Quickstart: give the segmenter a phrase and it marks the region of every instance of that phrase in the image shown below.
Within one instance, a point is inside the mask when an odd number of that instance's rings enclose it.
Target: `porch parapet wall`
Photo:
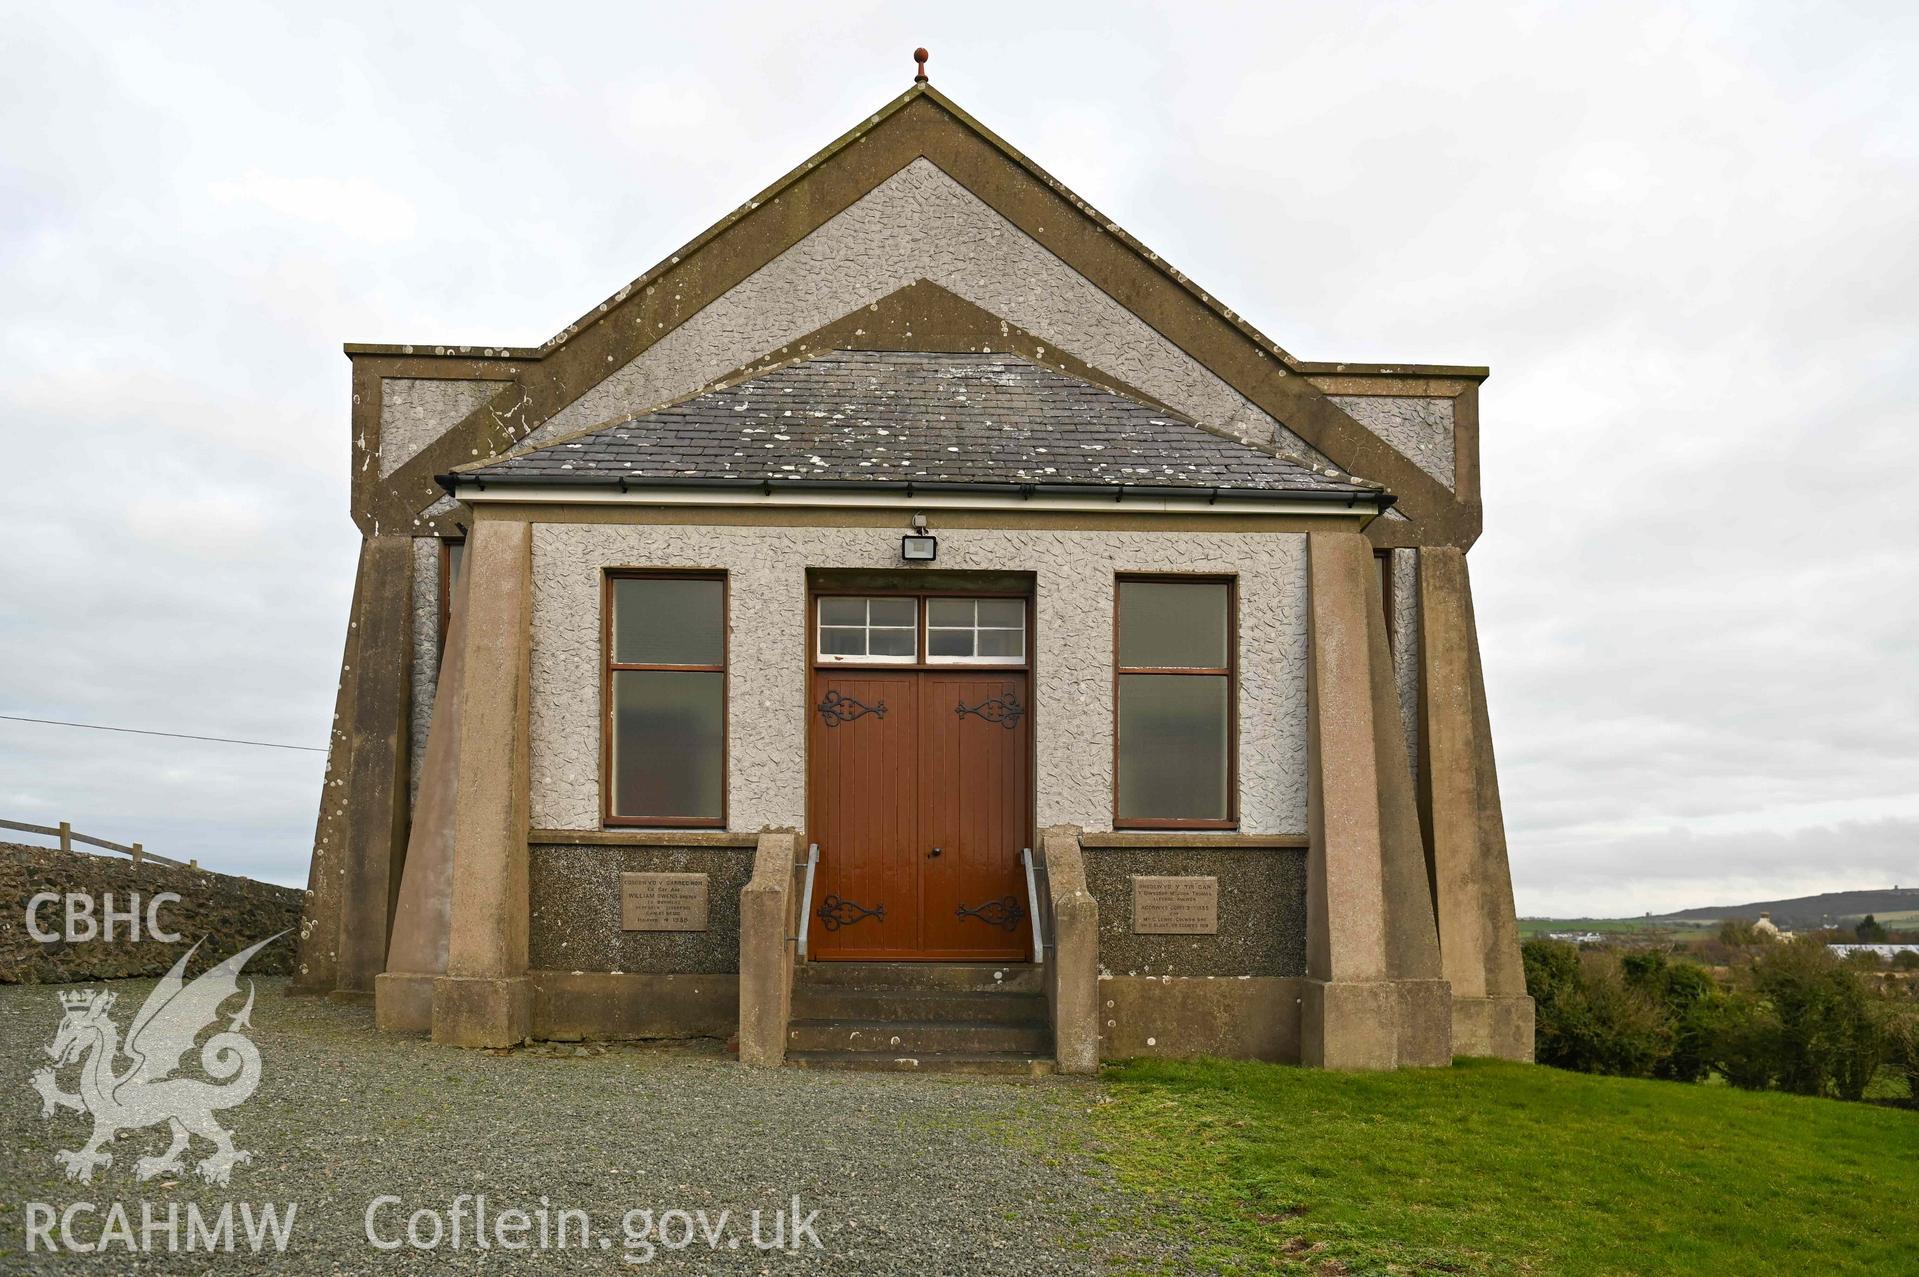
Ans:
[[[750,1067],[779,1067],[784,1063],[794,969],[795,901],[798,837],[793,832],[769,832],[759,835],[751,879],[739,892],[739,1007],[738,1034],[740,1063]]]
[[[1054,1032],[1056,1068],[1064,1074],[1091,1074],[1097,1072],[1099,1056],[1099,906],[1087,887],[1078,827],[1057,826],[1042,831],[1041,844],[1046,876],[1046,935],[1050,948],[1045,976]]]

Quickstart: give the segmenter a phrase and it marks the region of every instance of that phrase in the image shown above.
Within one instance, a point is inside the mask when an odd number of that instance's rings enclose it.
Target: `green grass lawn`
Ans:
[[[1593,1077],[1539,1067],[1469,1060],[1445,1071],[1345,1074],[1253,1063],[1153,1061],[1122,1065],[1109,1072],[1108,1099],[1095,1111],[1102,1149],[1127,1188],[1163,1208],[1168,1228],[1188,1239],[1184,1264],[1220,1273],[1632,1275],[1874,1275],[1913,1272],[1913,1224],[1919,1212],[1919,1113],[1870,1105],[1671,1083]]]

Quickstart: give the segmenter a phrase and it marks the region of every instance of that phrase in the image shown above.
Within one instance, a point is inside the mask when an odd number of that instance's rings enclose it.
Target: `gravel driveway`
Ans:
[[[0,1272],[510,1273],[548,1271],[902,1274],[1095,1273],[1160,1252],[1091,1152],[1088,1111],[1100,1099],[1097,1083],[1059,1079],[1017,1080],[744,1069],[713,1048],[539,1046],[511,1052],[467,1052],[375,1032],[369,1008],[287,996],[283,978],[262,979],[252,1021],[263,1064],[260,1090],[246,1103],[217,1115],[254,1159],[221,1188],[178,1174],[137,1183],[132,1163],[166,1145],[161,1127],[124,1133],[91,1185],[68,1182],[52,1155],[83,1143],[92,1123],[70,1110],[43,1121],[39,1097],[28,1084],[62,1016],[51,986],[0,986]],[[97,1205],[74,1216],[73,1237],[99,1243],[118,1201],[138,1234],[146,1202],[162,1225],[176,1203],[185,1247],[187,1202],[213,1220],[225,1204],[298,1204],[285,1255],[167,1253],[165,1230],[149,1234],[160,1253],[134,1256],[118,1243],[97,1254],[26,1252],[29,1202],[64,1210],[75,1201]],[[583,1247],[575,1218],[566,1251],[474,1249],[471,1206],[463,1207],[461,1250],[450,1249],[451,1206],[461,1194],[485,1194],[490,1222],[511,1208],[548,1211],[550,1239],[561,1208],[584,1210],[593,1230]],[[772,1239],[775,1212],[797,1197],[821,1243],[774,1251],[752,1245],[751,1212],[761,1210],[759,1240]],[[420,1240],[440,1232],[440,1249],[376,1249],[367,1239],[368,1203],[386,1194],[373,1222],[381,1241],[405,1240],[410,1215],[424,1208]],[[114,1018],[124,1029],[153,981],[115,981]],[[635,1209],[653,1212],[645,1243],[629,1246],[622,1218]],[[700,1211],[721,1240],[714,1250],[700,1234]],[[673,1243],[694,1232],[685,1249],[658,1247],[660,1228]],[[181,1072],[198,1076],[194,1054]]]

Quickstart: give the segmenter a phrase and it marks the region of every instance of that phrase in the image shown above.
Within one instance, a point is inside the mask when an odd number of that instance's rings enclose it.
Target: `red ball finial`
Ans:
[[[929,57],[929,53],[923,46],[914,50],[913,56],[917,66],[917,72],[915,78],[915,83],[925,83],[929,82],[926,74],[925,65]]]

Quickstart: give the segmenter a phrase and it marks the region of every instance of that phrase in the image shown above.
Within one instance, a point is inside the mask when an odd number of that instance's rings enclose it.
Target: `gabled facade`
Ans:
[[[1530,1058],[1531,1042],[1465,556],[1479,529],[1476,368],[1303,363],[1260,335],[928,86],[921,83],[538,349],[353,346],[353,515],[364,537],[315,848],[297,987],[376,996],[380,1024],[470,1046],[552,1037],[736,1036],[745,1062],[1053,1063],[1083,1071],[1105,1056],[1212,1053],[1355,1067],[1445,1063],[1458,1053]]]

